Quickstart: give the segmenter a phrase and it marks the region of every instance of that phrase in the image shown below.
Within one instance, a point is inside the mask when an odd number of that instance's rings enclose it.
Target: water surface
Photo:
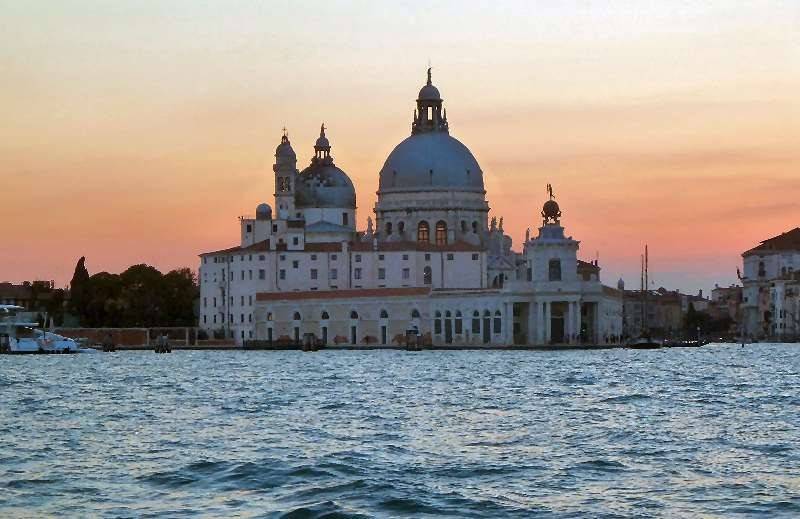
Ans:
[[[156,516],[331,517],[579,517],[800,516],[800,345],[761,345],[745,347],[713,345],[698,349],[571,351],[488,351],[176,352],[168,356],[139,351],[92,355],[0,357],[0,516]]]

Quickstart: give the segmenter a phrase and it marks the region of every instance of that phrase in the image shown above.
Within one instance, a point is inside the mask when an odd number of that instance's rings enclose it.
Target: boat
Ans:
[[[641,281],[641,291],[640,289],[642,304],[642,326],[639,336],[630,340],[626,345],[627,348],[634,349],[657,349],[662,347],[662,343],[652,338],[647,323],[647,307],[648,277],[648,248],[645,244],[645,252],[642,258]]]
[[[81,348],[77,341],[46,330],[38,329],[38,323],[29,321],[21,314],[25,312],[25,308],[13,305],[0,305],[0,353],[7,354],[53,354],[86,353],[94,352],[93,348]]]

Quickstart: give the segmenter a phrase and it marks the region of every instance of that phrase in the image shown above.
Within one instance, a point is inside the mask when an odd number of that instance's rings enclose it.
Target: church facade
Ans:
[[[541,211],[541,224],[535,237],[528,232],[520,251],[512,250],[513,240],[503,231],[503,220],[490,219],[481,166],[467,147],[450,135],[446,109],[438,89],[432,83],[429,69],[427,82],[417,96],[410,136],[395,147],[379,172],[377,202],[365,230],[356,229],[356,194],[349,176],[335,164],[323,125],[308,167],[300,171],[289,137],[284,133],[276,150],[273,169],[275,180],[274,209],[262,202],[253,217],[239,217],[240,243],[232,248],[200,254],[200,328],[211,334],[233,338],[239,345],[250,339],[280,345],[312,339],[325,345],[400,346],[413,339],[425,346],[600,345],[619,341],[622,331],[622,301],[620,291],[602,285],[598,263],[578,261],[579,242],[566,234],[552,190]]]

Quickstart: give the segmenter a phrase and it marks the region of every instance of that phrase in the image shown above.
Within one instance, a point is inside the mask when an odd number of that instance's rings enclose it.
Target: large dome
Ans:
[[[379,191],[410,191],[415,190],[444,189],[456,191],[465,191],[484,192],[484,185],[482,171],[475,158],[466,146],[445,132],[416,133],[398,144],[387,158],[380,172]]]
[[[309,166],[299,174],[296,181],[295,200],[296,207],[301,208],[356,208],[355,188],[347,174],[337,167],[331,164],[318,164]]]

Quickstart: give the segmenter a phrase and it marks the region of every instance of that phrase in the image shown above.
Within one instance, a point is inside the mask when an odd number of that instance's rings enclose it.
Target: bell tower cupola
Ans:
[[[275,206],[277,213],[278,219],[290,219],[295,212],[295,185],[298,172],[296,165],[297,160],[296,155],[291,146],[286,129],[284,128],[280,143],[276,149],[275,157],[276,159],[273,168],[275,180]]]

